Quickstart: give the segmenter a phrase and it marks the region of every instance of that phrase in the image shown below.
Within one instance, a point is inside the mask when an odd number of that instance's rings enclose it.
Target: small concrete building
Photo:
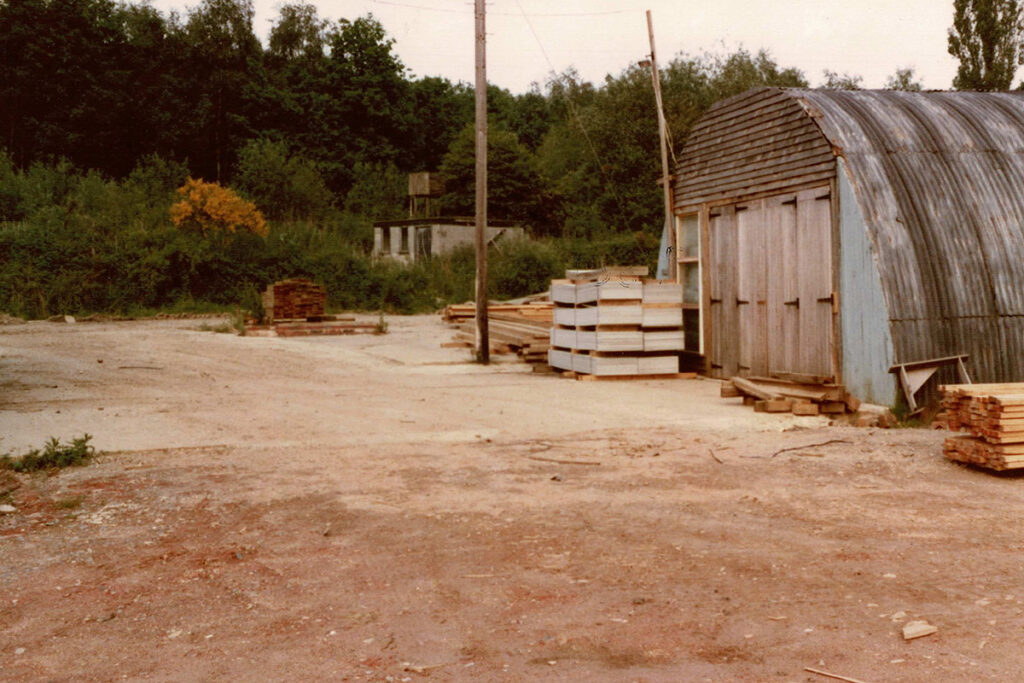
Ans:
[[[373,256],[378,257],[387,257],[406,262],[412,262],[451,251],[456,247],[475,244],[475,222],[474,218],[444,217],[440,216],[440,197],[444,192],[444,180],[438,173],[421,172],[409,174],[408,197],[409,219],[374,222],[374,239]],[[486,229],[486,237],[488,244],[500,239],[523,237],[525,233],[524,229],[511,221],[490,220]]]
[[[690,132],[681,155],[674,184],[677,254],[691,331],[709,374],[716,377],[786,375],[836,380],[862,400],[892,405],[898,396],[892,365],[966,354],[975,382],[1024,381],[1024,93],[841,91],[760,88],[715,104]],[[955,373],[943,370],[939,381],[956,381]]]
[[[373,256],[388,257],[410,263],[432,256],[443,254],[463,245],[473,245],[475,241],[475,223],[473,218],[438,217],[434,218],[417,218],[392,221],[379,221],[374,223],[374,241]],[[500,240],[524,237],[525,231],[513,222],[491,220],[486,229],[487,244]]]

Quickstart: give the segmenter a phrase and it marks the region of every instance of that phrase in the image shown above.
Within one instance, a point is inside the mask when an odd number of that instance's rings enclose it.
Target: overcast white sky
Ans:
[[[526,91],[532,82],[543,82],[548,73],[574,66],[585,79],[598,83],[607,74],[616,74],[648,53],[645,10],[652,9],[659,62],[666,62],[682,50],[695,55],[703,51],[726,52],[742,46],[753,52],[766,47],[781,66],[800,68],[813,85],[821,84],[823,69],[863,76],[863,87],[879,88],[898,67],[913,67],[926,88],[949,89],[956,69],[956,60],[946,52],[946,33],[952,22],[952,0],[604,0],[491,0],[488,4],[488,81],[517,93]],[[313,0],[323,19],[355,18],[372,12],[395,41],[395,50],[414,76],[441,75],[453,80],[473,81],[473,0]],[[282,0],[255,0],[257,34],[265,41]],[[157,8],[183,10],[198,3],[184,0],[154,0]]]

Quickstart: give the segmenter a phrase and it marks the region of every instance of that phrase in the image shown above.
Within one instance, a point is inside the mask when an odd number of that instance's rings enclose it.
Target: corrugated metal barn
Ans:
[[[715,104],[697,124],[686,140],[674,182],[679,270],[709,373],[717,377],[791,374],[834,378],[863,400],[892,405],[897,395],[892,365],[967,353],[974,381],[1024,381],[1024,93],[833,91],[761,88]]]

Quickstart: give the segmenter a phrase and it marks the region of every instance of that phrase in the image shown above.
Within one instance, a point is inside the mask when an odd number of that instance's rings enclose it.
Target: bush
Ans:
[[[70,444],[63,444],[55,437],[51,437],[42,450],[34,449],[15,459],[9,453],[0,457],[0,467],[18,472],[28,472],[84,465],[94,456],[96,450],[88,444],[92,437],[87,433],[80,438],[73,439]]]

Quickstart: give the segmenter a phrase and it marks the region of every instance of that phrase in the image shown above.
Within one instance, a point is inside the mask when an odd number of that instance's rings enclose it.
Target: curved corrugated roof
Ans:
[[[844,159],[873,244],[886,298],[898,360],[907,361],[965,352],[972,353],[972,364],[985,379],[1024,379],[1024,169],[1024,94],[1010,93],[788,90],[784,91],[799,101]]]

